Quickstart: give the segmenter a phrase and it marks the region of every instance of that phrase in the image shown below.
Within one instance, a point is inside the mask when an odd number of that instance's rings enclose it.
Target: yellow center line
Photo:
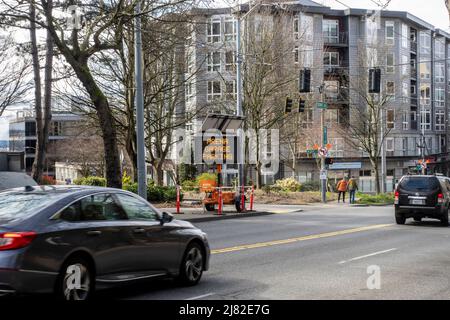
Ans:
[[[252,244],[242,245],[231,247],[211,250],[211,254],[215,254],[232,252],[265,247],[279,245],[287,244],[297,242],[330,237],[360,232],[389,227],[394,225],[392,224],[379,224],[377,225],[373,225],[343,230],[312,235],[305,236],[294,238],[263,242]]]

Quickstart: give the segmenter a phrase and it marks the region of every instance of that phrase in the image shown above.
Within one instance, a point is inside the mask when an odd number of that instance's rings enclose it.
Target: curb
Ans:
[[[261,211],[263,212],[249,212],[237,214],[229,214],[204,217],[196,217],[187,219],[183,219],[184,214],[173,214],[174,218],[178,219],[179,220],[183,220],[189,222],[205,222],[221,220],[237,219],[242,218],[258,216],[262,216],[275,214],[277,213],[271,212]]]
[[[377,207],[390,206],[394,204],[388,203],[383,203],[381,204],[353,204],[350,206],[357,207],[373,207],[371,206]]]

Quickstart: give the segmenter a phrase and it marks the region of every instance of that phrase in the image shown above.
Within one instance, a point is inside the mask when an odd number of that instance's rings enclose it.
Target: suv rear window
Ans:
[[[438,179],[435,177],[405,177],[401,182],[399,187],[407,191],[416,191],[433,190],[438,189],[440,185]]]

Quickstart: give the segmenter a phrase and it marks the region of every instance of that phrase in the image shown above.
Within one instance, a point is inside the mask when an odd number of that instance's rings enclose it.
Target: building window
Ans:
[[[405,130],[409,130],[409,113],[408,111],[404,111],[402,115],[402,129]]]
[[[339,52],[324,52],[324,57],[323,62],[324,66],[339,66]]]
[[[326,125],[332,126],[332,125],[340,123],[339,122],[339,110],[337,109],[329,109],[325,110],[325,121]]]
[[[387,129],[395,129],[395,111],[393,109],[389,109],[388,111],[387,109],[386,125]]]
[[[332,20],[324,19],[323,22],[323,32],[324,42],[327,43],[339,43],[339,21],[337,20]]]
[[[436,38],[435,43],[435,54],[436,58],[444,58],[445,56],[445,40],[442,38]]]
[[[293,53],[294,55],[294,63],[299,63],[299,48],[300,47],[296,46],[295,45]]]
[[[307,108],[302,116],[302,126],[304,129],[308,129],[312,128],[313,124],[313,109],[311,108]]]
[[[386,44],[389,45],[393,45],[394,43],[394,22],[392,21],[386,21],[385,32],[386,32],[385,35]]]
[[[408,138],[404,137],[406,138],[402,138],[402,147],[403,155],[406,155],[404,156],[408,155]]]
[[[335,80],[333,81],[324,81],[325,94],[327,98],[332,98],[336,99],[338,97],[339,93],[339,81]]]
[[[391,152],[394,151],[394,138],[386,138],[386,150],[387,152]]]
[[[431,79],[431,63],[427,61],[428,62],[422,62],[423,60],[427,60],[422,58],[421,59],[420,63],[419,61],[419,66],[420,78],[424,80]]]
[[[430,33],[421,31],[423,32],[420,32],[420,53],[423,54],[430,54],[431,50],[431,37]]]
[[[435,106],[438,107],[445,107],[445,89],[443,88],[436,88],[435,93]]]
[[[431,111],[429,110],[422,110],[421,113],[421,130],[431,130]]]
[[[313,33],[314,35],[313,28],[313,17],[308,15],[303,15],[302,13],[300,21],[300,31],[301,35],[299,37],[308,42],[312,42],[313,40]]]
[[[394,54],[392,53],[388,53],[386,56],[386,73],[394,73],[395,69],[394,64]]]
[[[438,83],[445,83],[445,66],[443,62],[438,62],[436,63],[435,64],[435,82]]]
[[[208,101],[212,101],[217,100],[221,98],[221,85],[220,81],[208,81],[208,88],[207,99]]]
[[[395,82],[393,81],[387,81],[386,84],[386,94],[389,95],[395,95]]]
[[[228,71],[234,71],[235,69],[235,52],[233,51],[227,51],[225,54],[225,70]]]
[[[227,101],[231,101],[235,100],[236,94],[237,93],[236,89],[236,85],[235,81],[228,81],[226,82],[225,83],[225,98]]]
[[[332,148],[330,151],[330,156],[333,157],[344,157],[344,139],[342,138],[333,138],[335,139],[331,139]]]
[[[214,71],[218,71],[220,72],[221,59],[220,58],[220,52],[209,52],[208,55],[208,71],[210,72]]]
[[[424,85],[421,87],[420,96],[420,101],[421,105],[430,105],[431,99],[431,90],[429,85]]]
[[[409,38],[408,33],[408,29],[409,29],[407,25],[403,23],[402,24],[402,47],[406,49],[408,48],[408,40]]]
[[[445,129],[445,115],[444,110],[437,110],[435,113],[435,130],[438,131],[444,131]]]
[[[409,92],[410,84],[407,82],[403,82],[402,85],[402,96],[406,102],[409,97]]]
[[[401,65],[402,75],[406,77],[408,74],[408,69],[409,65],[408,60],[408,56],[404,55],[402,55],[401,60]]]
[[[302,61],[301,62],[303,67],[308,68],[314,67],[313,66],[313,47],[311,46],[303,46],[304,50],[300,51],[300,56],[302,57]]]
[[[299,38],[299,19],[297,15],[295,18],[294,16],[293,23],[293,35],[295,40],[298,40]]]
[[[207,26],[208,30],[207,31],[207,39],[209,43],[213,43],[220,42],[221,38],[221,20],[219,19],[213,19],[208,22]]]
[[[232,18],[226,18],[224,22],[224,37],[225,41],[235,41],[236,39],[236,20]]]
[[[192,82],[187,82],[186,85],[186,95],[188,99],[192,97],[193,95],[193,87]]]

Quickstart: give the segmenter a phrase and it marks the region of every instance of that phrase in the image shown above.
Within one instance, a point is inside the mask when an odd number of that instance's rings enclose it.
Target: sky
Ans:
[[[392,0],[386,10],[401,11],[406,11],[443,30],[449,31],[449,17],[443,0]],[[379,7],[372,1],[385,3],[387,0],[312,0],[318,3],[335,9],[344,9],[347,7],[339,3],[340,2],[352,8],[376,9]],[[235,5],[241,2],[248,2],[245,0],[214,0],[212,6],[222,6]]]
[[[443,0],[392,0],[386,10],[401,11],[406,11],[416,16],[440,29],[448,31],[450,23],[448,14]],[[338,0],[352,8],[361,8],[376,9],[377,7],[373,1],[369,0]],[[344,9],[347,8],[340,4],[335,0],[313,0],[319,3],[333,8]],[[379,0],[384,2],[386,0]]]

